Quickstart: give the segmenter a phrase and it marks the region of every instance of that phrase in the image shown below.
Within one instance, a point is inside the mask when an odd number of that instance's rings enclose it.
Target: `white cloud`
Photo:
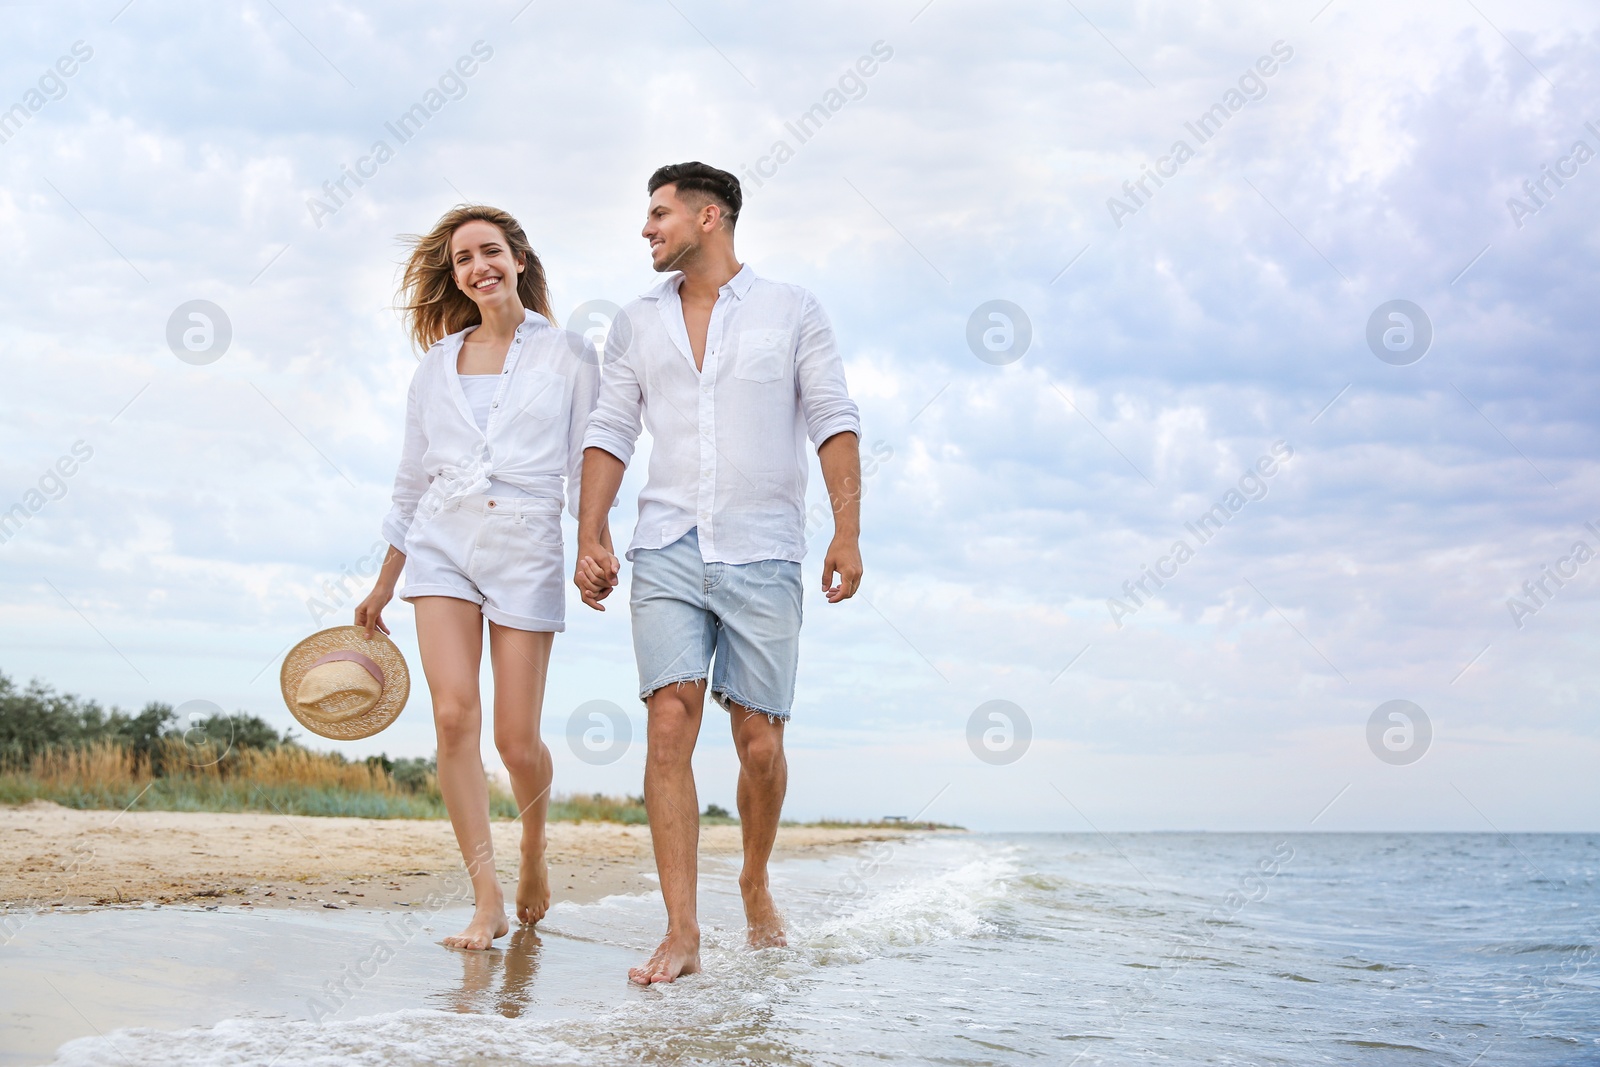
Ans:
[[[10,506],[75,439],[92,443],[96,457],[0,551],[5,671],[128,705],[201,696],[288,722],[263,663],[310,627],[309,592],[367,551],[385,509],[413,357],[391,310],[400,233],[421,231],[462,193],[519,213],[549,268],[558,315],[592,297],[622,301],[652,282],[637,234],[649,170],[675,158],[750,165],[877,40],[895,54],[748,202],[740,249],[758,269],[815,289],[836,323],[871,443],[893,450],[869,484],[865,549],[873,607],[808,605],[793,802],[797,814],[839,813],[839,791],[872,779],[861,805],[914,810],[948,772],[973,778],[936,817],[1041,828],[1037,770],[1067,766],[1100,826],[1284,826],[1280,812],[1357,778],[1348,801],[1434,788],[1419,767],[1484,776],[1486,811],[1500,803],[1527,827],[1593,825],[1581,752],[1595,745],[1593,575],[1586,570],[1518,631],[1504,602],[1599,517],[1592,364],[1599,164],[1590,164],[1519,231],[1503,202],[1585,132],[1598,36],[1590,7],[1554,1],[1490,13],[1518,50],[1462,5],[1212,5],[1168,9],[1083,5],[1118,53],[1073,10],[936,3],[924,12],[830,5],[754,19],[731,7],[613,3],[560,11],[505,3],[463,18],[434,7],[281,6],[193,10],[20,7],[0,99],[80,38],[96,49],[67,91],[0,148],[1,506]],[[481,72],[319,230],[304,203],[480,38],[495,50]],[[1104,606],[1279,438],[1295,459],[1119,631]],[[1119,231],[1104,206],[1280,38],[1296,56]],[[583,699],[636,703],[622,604],[558,640],[546,732]],[[1378,765],[1361,740],[1372,707],[1403,695],[1435,717],[1438,750],[1413,769]],[[965,749],[966,716],[994,696],[1017,701],[1034,719],[1039,748],[1014,768],[980,766]],[[1410,368],[1381,364],[1364,345],[1367,315],[1395,296],[1421,303],[1436,328],[1432,351]],[[1036,341],[1021,363],[992,368],[966,350],[966,316],[997,296],[1027,309]],[[205,368],[179,363],[163,340],[167,315],[194,297],[220,303],[235,328],[229,353]],[[1377,801],[1351,803],[1353,826],[1473,826],[1431,799],[1398,823]],[[403,722],[369,748],[431,749],[424,690]],[[563,765],[567,785],[619,787],[596,771]],[[390,619],[416,663],[405,606]]]

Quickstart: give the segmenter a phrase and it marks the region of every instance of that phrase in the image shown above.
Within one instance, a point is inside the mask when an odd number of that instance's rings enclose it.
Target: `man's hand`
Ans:
[[[598,542],[579,545],[579,556],[573,580],[579,591],[585,604],[598,611],[606,610],[600,601],[604,600],[618,584],[620,563],[616,556],[604,545]]]
[[[823,563],[822,584],[828,603],[837,603],[852,597],[859,587],[864,571],[859,547],[861,480],[858,435],[852,431],[842,431],[828,438],[818,449],[819,460],[833,510],[835,532]],[[836,573],[840,582],[829,586]]]
[[[852,597],[859,587],[863,574],[863,566],[857,537],[836,534],[829,546],[823,563],[822,586],[828,603],[837,603]],[[836,584],[829,584],[836,574],[839,580]]]
[[[620,563],[612,551],[608,514],[621,484],[625,470],[624,461],[600,448],[591,447],[584,449],[584,462],[581,482],[578,531],[578,557],[574,578],[584,603],[595,610],[605,611],[601,603],[618,583]]]

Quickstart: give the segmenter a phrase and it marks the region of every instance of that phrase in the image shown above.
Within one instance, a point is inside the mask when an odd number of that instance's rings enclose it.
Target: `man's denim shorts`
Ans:
[[[640,699],[674,682],[704,680],[715,662],[710,691],[726,710],[730,702],[785,722],[790,716],[796,680],[802,609],[801,565],[789,560],[767,560],[741,564],[703,562],[695,529],[662,549],[637,549],[633,558],[630,601],[634,644],[640,675]]]

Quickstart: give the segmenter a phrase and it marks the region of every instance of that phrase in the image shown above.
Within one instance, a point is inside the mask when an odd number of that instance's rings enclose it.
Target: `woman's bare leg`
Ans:
[[[551,899],[545,855],[545,826],[553,773],[552,756],[540,737],[541,709],[554,633],[517,630],[489,622],[490,646],[494,680],[494,735],[498,750],[509,774],[522,821],[519,882],[515,900],[517,920],[525,924],[537,923],[547,912]]]
[[[477,604],[449,597],[429,596],[414,600],[420,655],[433,700],[437,739],[437,779],[474,890],[474,917],[462,933],[443,939],[448,947],[482,950],[508,931],[503,895],[496,874],[490,830],[487,785],[479,749],[482,711],[478,680],[482,649],[482,616]]]

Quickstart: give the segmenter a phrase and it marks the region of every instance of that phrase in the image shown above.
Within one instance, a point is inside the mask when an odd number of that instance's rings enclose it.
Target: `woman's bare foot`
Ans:
[[[488,949],[496,938],[503,936],[510,930],[504,910],[503,898],[488,905],[481,905],[475,908],[474,916],[462,933],[444,938],[442,944],[447,947],[479,951]]]
[[[765,884],[751,885],[741,880],[741,888],[747,920],[748,930],[747,939],[750,947],[757,949],[776,947],[785,947],[787,943],[782,921],[769,890]]]
[[[691,934],[679,934],[669,931],[645,966],[629,969],[630,980],[639,985],[646,986],[658,982],[671,982],[679,977],[696,973],[701,969],[699,953],[699,936],[697,930]]]
[[[519,922],[525,925],[535,924],[543,918],[550,907],[551,897],[545,853],[545,841],[542,831],[535,841],[525,832],[521,847],[519,882],[516,894],[516,915]]]

